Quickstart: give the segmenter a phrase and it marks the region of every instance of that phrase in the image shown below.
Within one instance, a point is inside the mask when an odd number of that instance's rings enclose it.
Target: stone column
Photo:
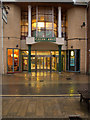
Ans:
[[[31,37],[31,5],[29,5],[28,8],[28,37]]]
[[[62,38],[60,37],[62,37],[61,34],[61,7],[58,7],[58,37]]]
[[[59,46],[59,73],[61,73],[61,47],[63,46],[59,45],[58,48]]]
[[[28,45],[29,52],[28,59],[28,72],[31,73],[31,45]]]

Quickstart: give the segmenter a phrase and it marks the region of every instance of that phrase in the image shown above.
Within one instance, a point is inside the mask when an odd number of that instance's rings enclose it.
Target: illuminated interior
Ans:
[[[48,7],[42,6],[44,7],[38,6],[34,7],[32,7],[32,13],[31,11],[32,19],[32,37],[36,37],[41,38],[43,37],[48,38],[57,37],[58,20],[58,9],[54,7]],[[21,40],[25,39],[23,40],[25,40],[28,35],[28,11],[23,11],[22,9],[21,14]],[[67,29],[68,25],[67,21],[66,12],[62,12],[62,26],[61,24],[62,30],[62,37],[66,39],[67,39]]]
[[[8,72],[12,72],[19,71],[19,50],[17,49],[8,49]]]
[[[8,49],[8,71],[13,71],[13,56],[12,58],[13,50],[12,49]]]
[[[53,7],[33,7],[32,10],[32,14],[33,12],[32,17],[32,36],[35,37],[39,37],[40,38],[45,37],[49,38],[53,37],[57,37],[57,9]],[[37,11],[36,13],[36,9],[38,9]],[[39,17],[36,17],[37,16]]]
[[[19,71],[19,50],[18,49],[14,49],[14,71]]]
[[[32,71],[43,70],[50,71],[50,67],[52,70],[53,71],[57,71],[58,70],[59,60],[59,56],[58,58],[59,54],[59,51],[31,51],[31,69]],[[26,51],[22,51],[22,55],[23,61],[22,59],[23,63],[22,62],[23,65],[23,70],[26,71],[28,70],[28,53],[30,52]],[[65,71],[65,61],[66,57],[65,59],[66,54],[65,51],[62,51],[61,53],[62,59],[61,64],[62,62],[62,71]]]

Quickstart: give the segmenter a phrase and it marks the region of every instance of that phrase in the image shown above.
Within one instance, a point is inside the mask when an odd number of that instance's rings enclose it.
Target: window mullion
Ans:
[[[54,37],[54,7],[52,7],[52,37]]]
[[[38,6],[36,6],[36,38],[38,35]]]

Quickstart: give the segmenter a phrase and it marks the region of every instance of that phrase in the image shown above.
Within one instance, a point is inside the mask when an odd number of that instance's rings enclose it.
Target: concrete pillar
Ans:
[[[29,5],[28,8],[28,37],[31,37],[31,5]]]
[[[28,45],[29,52],[28,59],[28,72],[31,73],[31,45]]]
[[[63,46],[59,45],[58,48],[59,46],[59,71],[61,74],[61,47]]]
[[[61,7],[58,7],[58,37],[62,38],[60,37],[62,37],[61,34]]]

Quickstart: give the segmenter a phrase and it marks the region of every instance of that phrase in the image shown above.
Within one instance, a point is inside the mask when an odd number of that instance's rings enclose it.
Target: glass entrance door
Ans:
[[[50,65],[51,65],[50,61],[50,57],[47,57],[46,60],[47,70],[50,71]]]
[[[39,70],[43,70],[44,68],[44,57],[37,57],[37,62],[36,60],[37,67],[36,65],[37,68],[35,69]]]
[[[28,57],[23,57],[23,71],[28,71]]]
[[[40,57],[40,69],[43,70],[44,68],[43,63],[44,65],[43,57]]]
[[[31,69],[34,70],[35,70],[35,57],[31,57]]]
[[[44,70],[48,69],[47,68],[47,61],[46,63],[47,60],[45,56],[44,58]]]
[[[55,71],[57,70],[57,57],[52,57],[52,70]]]
[[[43,57],[37,57],[37,62],[36,60],[37,67],[36,65],[36,70],[45,70],[50,71],[51,62],[50,61],[50,57],[45,57],[47,56]]]

